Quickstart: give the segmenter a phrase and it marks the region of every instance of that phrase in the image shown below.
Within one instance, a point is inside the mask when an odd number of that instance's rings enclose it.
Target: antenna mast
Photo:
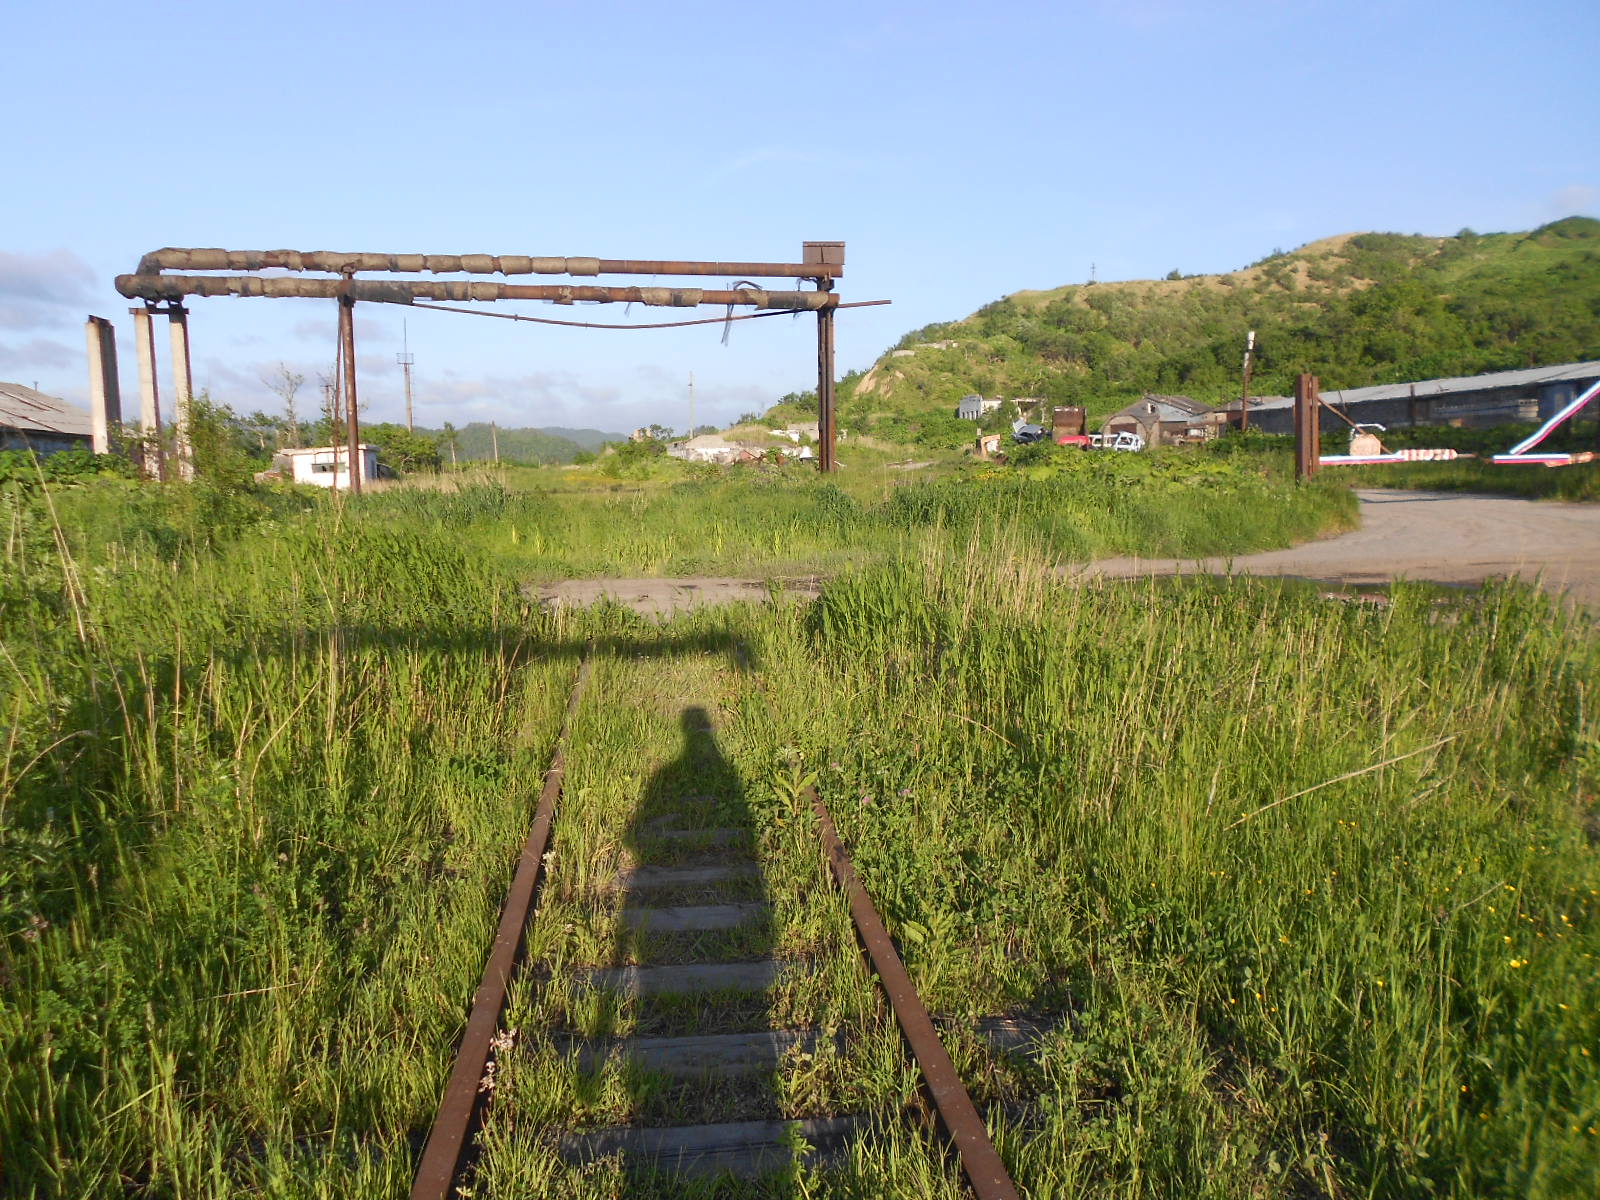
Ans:
[[[412,378],[412,367],[416,357],[408,351],[408,333],[406,324],[403,320],[403,351],[396,354],[396,362],[403,367],[404,377],[406,425],[408,432],[414,432]]]

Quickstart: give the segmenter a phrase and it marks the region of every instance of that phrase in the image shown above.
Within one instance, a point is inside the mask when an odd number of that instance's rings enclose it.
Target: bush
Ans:
[[[0,451],[0,482],[16,482],[26,486],[38,484],[41,476],[49,483],[71,483],[104,476],[135,478],[138,470],[131,461],[118,455],[97,454],[87,449],[73,449],[39,457],[31,450]]]

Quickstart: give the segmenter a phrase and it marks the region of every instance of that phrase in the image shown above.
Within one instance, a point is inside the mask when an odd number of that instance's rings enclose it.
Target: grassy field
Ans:
[[[402,525],[453,531],[523,579],[721,574],[769,577],[828,575],[930,546],[965,543],[979,532],[991,540],[1012,529],[1031,550],[1061,563],[1125,553],[1187,557],[1281,547],[1355,526],[1356,502],[1339,483],[1295,486],[1285,455],[1236,460],[1177,451],[1153,456],[1064,454],[1029,470],[943,462],[928,472],[888,472],[883,461],[825,482],[807,468],[690,468],[662,464],[635,480],[612,480],[588,471],[513,469],[435,488],[399,487],[365,499],[361,511]]]
[[[1028,1195],[1569,1196],[1600,1186],[1600,1016],[1595,1012],[1600,648],[1591,629],[1520,588],[1461,598],[1402,588],[1382,605],[1328,600],[1309,587],[1236,581],[1061,587],[1048,569],[1063,558],[1119,550],[1182,554],[1303,536],[1348,519],[1348,496],[1171,460],[846,489],[796,478],[710,478],[619,493],[498,486],[391,492],[342,507],[298,496],[117,485],[0,494],[6,532],[0,605],[0,1195],[388,1197],[406,1193],[418,1136],[431,1118],[578,659],[593,642],[600,666],[578,723],[545,904],[508,1023],[518,1030],[490,1115],[482,1180],[497,1195],[554,1185],[616,1195],[615,1174],[562,1175],[548,1152],[556,1131],[696,1111],[660,1080],[572,1073],[555,1052],[558,1036],[813,1023],[850,1034],[848,1052],[794,1064],[735,1101],[740,1113],[897,1112],[916,1097],[819,861],[797,785],[814,778],[836,820]],[[774,916],[759,931],[695,942],[639,942],[602,885],[620,867],[669,855],[650,823],[678,812],[744,829]],[[619,609],[556,617],[528,606],[520,584],[541,574],[676,572],[692,562],[723,573],[826,571],[837,577],[816,604],[727,610],[655,626]],[[566,977],[582,966],[772,953],[815,968],[749,1007],[680,1010],[601,1003]],[[893,1122],[837,1173],[772,1181],[782,1196],[954,1194],[950,1168],[908,1123]],[[995,1014],[1028,1015],[1056,1031],[1032,1060],[995,1059],[966,1030]],[[1264,529],[1227,523],[1243,500],[1284,512]]]
[[[1470,492],[1578,502],[1600,502],[1600,462],[1553,468],[1536,465],[1498,465],[1480,459],[1438,463],[1409,463],[1380,466],[1325,468],[1323,473],[1356,486]]]

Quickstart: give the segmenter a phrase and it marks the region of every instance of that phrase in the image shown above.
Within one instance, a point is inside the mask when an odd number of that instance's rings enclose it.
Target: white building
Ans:
[[[280,451],[276,457],[288,460],[290,476],[294,482],[338,489],[348,489],[350,485],[348,467],[348,449],[344,446],[288,449]],[[359,445],[359,480],[365,484],[377,478],[378,445],[364,443]]]

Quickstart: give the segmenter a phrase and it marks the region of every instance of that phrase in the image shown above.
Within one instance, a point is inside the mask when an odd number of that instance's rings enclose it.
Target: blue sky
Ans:
[[[130,316],[110,281],[160,245],[785,261],[809,238],[848,242],[844,299],[892,299],[893,306],[840,314],[839,371],[865,366],[909,328],[961,316],[1010,291],[1075,282],[1232,270],[1279,249],[1354,229],[1430,233],[1525,229],[1571,213],[1600,214],[1600,91],[1592,85],[1600,6],[1587,2],[1365,4],[1345,2],[950,4],[179,3],[12,5],[2,18],[11,108],[0,135],[0,376],[78,400],[87,393],[81,321],[91,311],[117,321],[126,407],[135,405]],[[358,308],[360,394],[367,419],[399,418],[402,320],[416,361],[418,420],[628,428],[649,421],[685,425],[687,375],[696,375],[697,419],[723,421],[815,383],[813,317],[739,323],[724,348],[719,326],[655,332],[572,331],[377,305]],[[282,361],[314,378],[332,362],[336,315],[332,302],[225,298],[191,301],[196,383],[240,409],[278,406],[260,378]],[[623,319],[620,306],[573,309],[524,304],[499,309],[599,321]]]

